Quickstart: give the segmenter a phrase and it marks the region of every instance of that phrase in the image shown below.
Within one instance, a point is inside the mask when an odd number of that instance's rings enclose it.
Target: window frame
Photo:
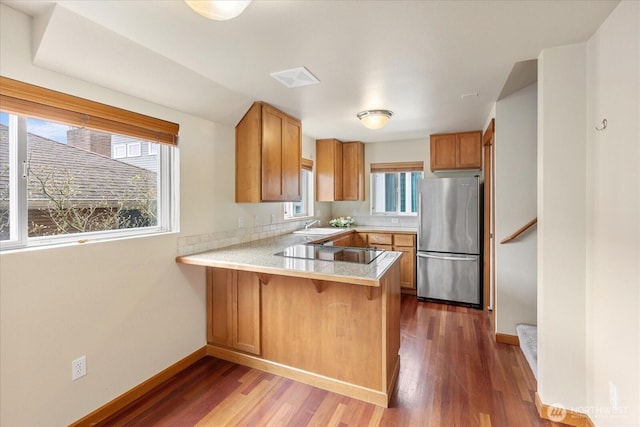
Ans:
[[[126,146],[127,155],[126,158],[140,157],[142,155],[141,142],[136,142],[132,143],[127,143]],[[134,148],[134,146],[137,150],[137,153],[132,153],[132,148]]]
[[[127,158],[127,148],[126,144],[119,144],[113,147],[113,158],[116,159],[122,159]],[[118,149],[122,149],[120,150],[124,152],[122,153],[118,153]]]
[[[283,205],[283,218],[286,220],[295,220],[312,217],[314,216],[315,184],[313,169],[313,161],[308,159],[302,158],[301,179],[301,201],[306,203],[307,208],[305,213],[297,214],[293,213],[295,209],[294,205],[301,202],[285,202]],[[306,190],[303,186],[302,181],[302,174],[307,173],[307,183]]]
[[[401,187],[400,183],[401,179],[400,174],[405,173],[410,174],[417,172],[421,172],[421,179],[424,179],[424,162],[398,162],[396,163],[372,163],[370,166],[370,185],[369,192],[371,202],[370,205],[370,215],[375,216],[417,216],[417,212],[402,212],[401,199],[402,201]],[[375,183],[375,174],[396,174],[395,196],[396,200],[396,207],[395,211],[377,212],[375,206],[376,199],[375,194],[377,187]]]
[[[0,111],[9,115],[9,213],[11,226],[9,240],[0,241],[0,251],[64,244],[75,242],[82,243],[89,241],[138,237],[178,231],[179,217],[179,153],[176,147],[179,125],[173,123],[98,103],[3,77],[0,77]],[[26,176],[21,169],[26,168],[27,148],[27,118],[32,118],[137,138],[141,154],[143,142],[158,144],[157,208],[157,222],[154,226],[32,237],[28,237],[28,193]]]

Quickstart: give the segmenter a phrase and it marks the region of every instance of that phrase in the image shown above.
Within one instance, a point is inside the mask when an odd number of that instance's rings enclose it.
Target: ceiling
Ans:
[[[182,1],[112,1],[27,1],[1,0],[4,4],[33,16],[33,64],[220,123],[235,126],[253,101],[263,100],[302,120],[303,133],[312,138],[333,138],[371,142],[428,138],[428,134],[479,129],[484,127],[494,102],[499,98],[515,64],[538,58],[541,49],[588,40],[619,1],[504,1],[384,1],[380,0],[306,1],[278,1],[254,0],[240,16],[228,21],[211,21],[196,14]],[[304,66],[321,81],[316,85],[288,89],[269,75],[274,72]],[[360,110],[391,109],[395,114],[386,127],[376,131],[364,128],[355,116]]]

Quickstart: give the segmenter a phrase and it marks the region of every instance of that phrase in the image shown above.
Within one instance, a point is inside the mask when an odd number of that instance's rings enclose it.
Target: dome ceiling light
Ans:
[[[194,11],[204,17],[209,19],[221,21],[233,19],[242,13],[252,0],[184,0],[187,5]]]
[[[361,112],[356,115],[360,120],[364,126],[370,129],[379,129],[385,126],[394,112],[387,110],[366,110]]]

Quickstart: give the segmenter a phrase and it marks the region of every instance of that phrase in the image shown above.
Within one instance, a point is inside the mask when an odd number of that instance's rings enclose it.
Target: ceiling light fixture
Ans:
[[[364,126],[370,129],[379,129],[385,126],[394,112],[387,110],[366,110],[357,114],[358,120],[359,118]]]
[[[195,12],[209,19],[221,21],[228,20],[236,17],[242,13],[252,0],[184,0],[187,5]]]

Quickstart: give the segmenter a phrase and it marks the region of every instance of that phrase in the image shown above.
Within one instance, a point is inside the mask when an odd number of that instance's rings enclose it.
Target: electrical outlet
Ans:
[[[86,355],[72,361],[72,380],[76,380],[86,375],[87,374],[86,359]]]
[[[611,382],[609,382],[609,398],[610,404],[613,409],[617,409],[618,405],[618,400],[617,389],[616,385]]]

